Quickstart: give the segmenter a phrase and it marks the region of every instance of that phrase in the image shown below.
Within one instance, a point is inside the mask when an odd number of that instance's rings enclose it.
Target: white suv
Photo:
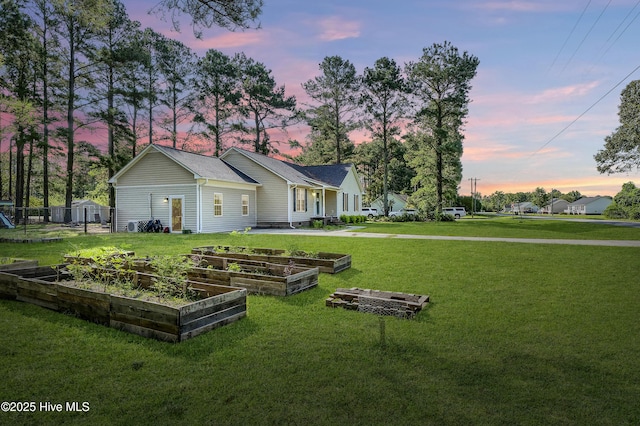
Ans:
[[[371,219],[378,216],[378,212],[376,208],[364,207],[361,210],[361,214],[368,217],[370,219]]]
[[[466,216],[466,211],[464,207],[444,207],[442,211],[443,214],[453,215],[456,219],[460,219],[462,217]]]

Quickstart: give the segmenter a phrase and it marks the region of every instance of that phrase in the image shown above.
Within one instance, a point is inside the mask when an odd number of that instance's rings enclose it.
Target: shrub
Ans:
[[[624,219],[629,218],[627,211],[624,207],[619,206],[618,204],[614,202],[607,207],[603,212],[603,216],[610,219]]]

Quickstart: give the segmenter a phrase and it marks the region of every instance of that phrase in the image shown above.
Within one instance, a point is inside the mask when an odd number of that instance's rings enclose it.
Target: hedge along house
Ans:
[[[314,166],[303,166],[285,162],[260,154],[233,147],[220,156],[223,160],[261,184],[256,190],[258,217],[258,226],[287,226],[292,227],[306,225],[314,218],[338,217],[342,215],[360,215],[362,195],[363,191],[354,166],[349,164]]]
[[[219,232],[256,226],[257,222],[257,212],[256,191],[262,185],[219,158],[182,151],[159,145],[151,144],[112,177],[109,182],[115,188],[116,200],[115,230],[120,231],[137,231],[137,223],[145,223],[151,220],[160,220],[163,226],[173,232],[189,231],[198,233]]]

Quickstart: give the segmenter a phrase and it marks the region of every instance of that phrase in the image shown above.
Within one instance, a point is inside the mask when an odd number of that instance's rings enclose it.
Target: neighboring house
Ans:
[[[115,230],[120,231],[126,230],[131,222],[158,220],[173,233],[188,230],[199,233],[218,232],[257,226],[256,191],[262,185],[219,158],[191,153],[163,146],[151,144],[108,181],[115,187],[116,201]]]
[[[403,210],[407,208],[408,199],[408,195],[391,192],[387,194],[389,208],[389,212],[394,211],[398,212]],[[371,203],[371,207],[376,208],[380,215],[384,214],[384,207],[383,196],[380,196]]]
[[[518,203],[513,203],[509,208],[505,206],[505,211],[515,214],[534,213],[538,213],[538,207],[530,202],[522,202]]]
[[[561,199],[555,198],[539,210],[539,213],[546,214],[558,214],[564,212],[568,205],[568,201]]]
[[[606,208],[612,203],[612,199],[609,197],[602,197],[598,196],[596,197],[583,197],[576,201],[569,204],[565,210],[565,213],[574,215],[602,214]]]
[[[86,222],[99,222],[106,221],[110,217],[109,212],[110,210],[108,206],[101,205],[91,200],[73,200],[71,207],[71,223],[84,223],[86,218]],[[64,206],[50,206],[51,220],[54,223],[64,223],[66,207]]]
[[[312,166],[303,166],[285,162],[260,154],[233,147],[221,155],[221,159],[241,170],[253,179],[262,184],[257,190],[258,226],[300,226],[308,224],[312,218],[329,217],[338,217],[342,215],[361,215],[361,203],[363,191],[354,166],[350,164]]]
[[[109,180],[116,192],[116,230],[122,231],[139,222],[143,223],[153,219],[158,220],[173,233],[188,230],[198,233],[220,232],[259,226],[299,226],[309,224],[312,218],[321,217],[360,214],[362,191],[354,165],[300,166],[237,148],[228,149],[220,158],[191,153],[157,145],[149,145],[140,154]]]

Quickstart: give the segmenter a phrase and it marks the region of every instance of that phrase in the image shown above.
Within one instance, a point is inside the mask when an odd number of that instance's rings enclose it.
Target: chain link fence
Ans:
[[[47,208],[41,207],[17,208],[13,206],[0,206],[0,229],[19,229],[23,228],[25,232],[30,229],[36,228],[40,230],[43,226],[48,230],[76,229],[88,233],[106,233],[115,232],[114,225],[115,209],[110,207],[94,205],[68,207],[56,206]]]

